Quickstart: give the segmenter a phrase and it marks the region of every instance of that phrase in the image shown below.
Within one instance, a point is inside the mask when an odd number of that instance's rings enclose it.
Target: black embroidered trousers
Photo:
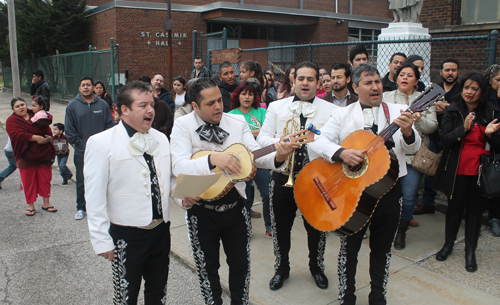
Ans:
[[[220,266],[219,258],[220,254],[220,242],[222,241],[223,248],[226,255],[229,268],[229,285],[232,305],[248,304],[250,277],[250,217],[244,206],[244,201],[241,197],[234,208],[220,212],[195,205],[187,211],[187,220],[192,251],[196,266],[202,293],[206,304],[222,304],[222,292],[218,270]]]
[[[271,218],[273,233],[273,239],[275,259],[275,273],[283,275],[288,275],[290,271],[289,253],[291,246],[291,232],[298,208],[294,197],[293,188],[283,186],[288,177],[280,173],[273,173],[270,191],[271,203],[270,201]],[[326,233],[318,231],[314,228],[303,218],[304,226],[307,232],[309,255],[309,267],[312,274],[324,273],[324,255],[326,239]]]
[[[347,237],[341,237],[341,246],[339,256],[338,270],[339,280],[339,296],[340,304],[347,305],[352,305],[356,303],[355,288],[355,278],[358,260],[358,253],[361,247],[364,235],[368,227],[370,228],[370,265],[371,291],[369,295],[369,305],[383,305],[387,304],[386,297],[386,289],[389,273],[389,268],[391,256],[391,249],[398,226],[401,210],[401,205],[400,201],[402,194],[399,182],[388,193],[381,198],[375,210],[369,223],[356,233]]]
[[[166,304],[167,283],[169,268],[170,238],[170,222],[166,223],[162,223],[153,229],[150,230],[133,227],[128,227],[111,224],[109,231],[115,245],[115,255],[112,265],[113,273],[114,295],[113,304],[137,304],[142,277],[145,281],[144,294],[145,304],[149,305],[162,304]]]

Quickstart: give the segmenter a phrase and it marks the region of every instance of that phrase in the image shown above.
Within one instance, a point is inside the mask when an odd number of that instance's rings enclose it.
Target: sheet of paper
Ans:
[[[217,182],[223,173],[218,173],[216,174],[199,176],[201,175],[189,175],[181,174],[177,177],[176,182],[176,186],[171,196],[174,198],[182,199],[186,197],[195,197],[200,195],[209,188]]]

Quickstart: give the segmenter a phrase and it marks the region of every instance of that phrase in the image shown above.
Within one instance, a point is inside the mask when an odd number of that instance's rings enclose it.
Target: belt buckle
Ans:
[[[215,211],[220,212],[224,212],[228,210],[229,209],[229,205],[228,204],[225,204],[217,206],[214,207]]]

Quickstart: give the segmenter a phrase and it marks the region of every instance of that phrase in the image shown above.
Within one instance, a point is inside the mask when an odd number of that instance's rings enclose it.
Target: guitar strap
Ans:
[[[390,115],[388,107],[386,103],[384,102],[382,102],[382,106],[384,111],[385,116],[387,120],[388,124],[391,124],[390,117]]]
[[[384,111],[385,116],[389,125],[391,124],[390,117],[390,115],[388,107],[386,103],[384,102],[382,102],[382,106]],[[391,136],[385,143],[386,146],[389,150],[395,147],[395,144]]]

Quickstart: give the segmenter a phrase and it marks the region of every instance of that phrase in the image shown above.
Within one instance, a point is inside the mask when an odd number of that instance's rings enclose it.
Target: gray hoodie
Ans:
[[[85,150],[87,139],[93,135],[101,132],[114,126],[114,121],[108,104],[104,101],[94,94],[94,100],[90,103],[88,103],[78,94],[75,99],[69,103],[66,109],[65,124],[65,133],[70,144],[74,146],[76,155],[83,155]]]

